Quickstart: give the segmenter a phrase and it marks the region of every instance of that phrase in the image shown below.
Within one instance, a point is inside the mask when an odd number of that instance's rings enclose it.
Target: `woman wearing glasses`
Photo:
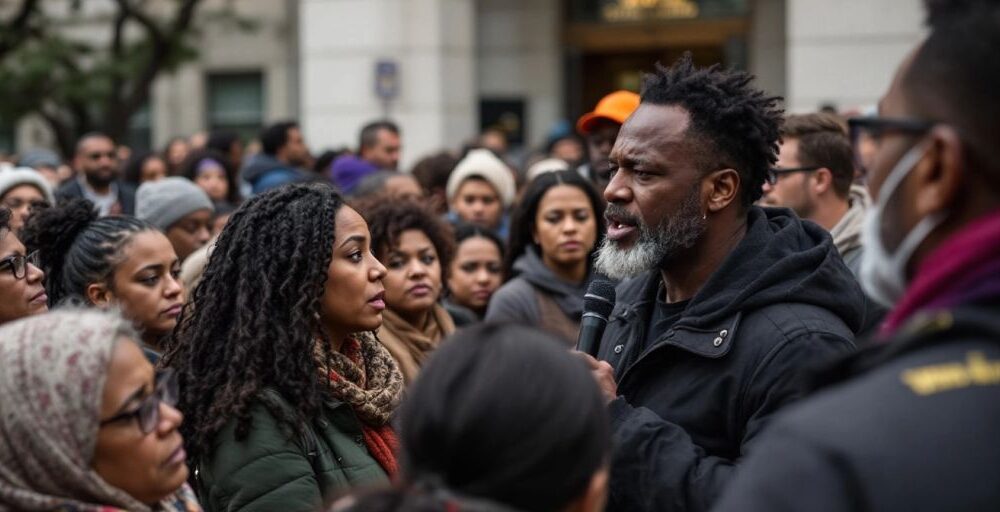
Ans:
[[[192,512],[201,510],[185,480],[189,475],[179,428],[183,416],[173,406],[176,395],[176,381],[168,374],[156,375],[136,342],[136,333],[127,321],[111,313],[70,309],[37,316],[0,327],[0,367],[8,371],[0,372],[0,470],[0,508],[7,510],[137,511]]]
[[[164,234],[147,223],[128,216],[98,217],[91,202],[83,199],[73,199],[62,205],[41,211],[30,219],[23,232],[24,243],[31,251],[37,251],[46,274],[45,285],[50,307],[69,301],[104,308],[119,307],[124,316],[132,320],[141,333],[141,339],[151,359],[156,361],[164,337],[175,328],[184,300],[184,290],[178,278],[180,264],[171,244]]]
[[[47,311],[47,297],[43,284],[45,274],[40,269],[36,253],[27,254],[24,246],[11,228],[11,211],[5,208],[0,208],[0,324]]]
[[[177,369],[183,390],[179,404],[187,419],[183,429],[200,496],[206,510],[309,512],[320,510],[325,501],[350,487],[387,481],[396,471],[396,437],[389,423],[402,392],[402,378],[391,356],[370,333],[380,327],[386,300],[382,282],[386,270],[372,254],[368,225],[330,186],[316,183],[289,185],[255,196],[236,211],[222,232],[201,280],[164,357],[163,365]]]

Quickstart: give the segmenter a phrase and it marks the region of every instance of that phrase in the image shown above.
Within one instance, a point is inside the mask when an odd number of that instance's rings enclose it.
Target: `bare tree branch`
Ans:
[[[106,121],[110,132],[122,131],[111,135],[121,135],[127,127],[128,117],[142,106],[148,99],[152,83],[164,67],[165,61],[172,51],[176,51],[183,42],[183,35],[191,29],[195,10],[200,0],[185,0],[177,10],[166,35],[157,28],[153,30],[149,28],[157,26],[146,15],[131,7],[127,0],[116,0],[119,4],[128,6],[131,17],[139,21],[148,30],[151,40],[151,54],[143,67],[129,85],[129,90],[121,96],[120,107],[113,118],[110,114]]]
[[[7,24],[0,25],[0,59],[18,46],[26,40],[32,35],[31,19],[37,12],[39,5],[39,0],[24,0],[14,18]]]

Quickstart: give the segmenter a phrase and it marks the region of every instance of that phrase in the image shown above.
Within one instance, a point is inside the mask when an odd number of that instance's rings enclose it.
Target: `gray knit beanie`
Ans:
[[[180,177],[168,177],[160,180],[144,182],[138,189],[136,193],[136,217],[149,223],[160,230],[165,231],[175,223],[193,212],[204,209],[213,210],[213,205],[210,199],[202,189],[186,178]]]
[[[0,197],[4,196],[7,192],[16,187],[22,185],[31,185],[38,189],[51,206],[55,204],[55,200],[52,188],[42,175],[33,169],[28,167],[17,167],[9,169],[0,169]]]

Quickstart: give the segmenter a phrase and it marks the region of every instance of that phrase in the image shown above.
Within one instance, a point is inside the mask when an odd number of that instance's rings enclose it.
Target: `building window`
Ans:
[[[207,124],[210,131],[225,130],[237,132],[245,141],[256,137],[264,118],[264,99],[263,76],[261,72],[246,72],[244,73],[212,73],[207,76],[208,101],[207,110],[208,115]]]
[[[152,114],[149,102],[148,102],[133,114],[129,121],[125,143],[134,151],[138,151],[142,152],[151,150],[152,136],[151,122],[152,118]]]

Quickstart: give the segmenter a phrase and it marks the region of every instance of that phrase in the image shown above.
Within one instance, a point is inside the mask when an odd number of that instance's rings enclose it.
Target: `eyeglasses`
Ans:
[[[22,255],[13,255],[0,261],[0,271],[9,268],[16,279],[24,279],[27,274],[27,266],[29,263],[39,269],[40,265],[38,251],[34,251],[26,256]]]
[[[49,203],[43,200],[27,201],[17,198],[11,198],[4,201],[3,206],[12,210],[16,210],[21,208],[26,205],[28,206],[30,210],[34,211],[48,207]]]
[[[160,420],[160,403],[172,406],[176,405],[179,393],[178,381],[175,372],[171,369],[166,369],[156,373],[154,392],[142,400],[135,410],[121,413],[100,422],[100,427],[112,423],[127,420],[136,419],[143,434],[149,434],[155,429]]]
[[[867,175],[867,167],[866,154],[878,149],[884,136],[888,134],[921,135],[934,127],[937,123],[925,120],[909,118],[862,117],[849,119],[848,124],[853,155],[855,163],[862,175]]]
[[[775,185],[781,175],[800,172],[812,172],[824,168],[821,166],[803,166],[805,167],[783,168],[769,168],[766,176],[766,180],[769,185]]]

